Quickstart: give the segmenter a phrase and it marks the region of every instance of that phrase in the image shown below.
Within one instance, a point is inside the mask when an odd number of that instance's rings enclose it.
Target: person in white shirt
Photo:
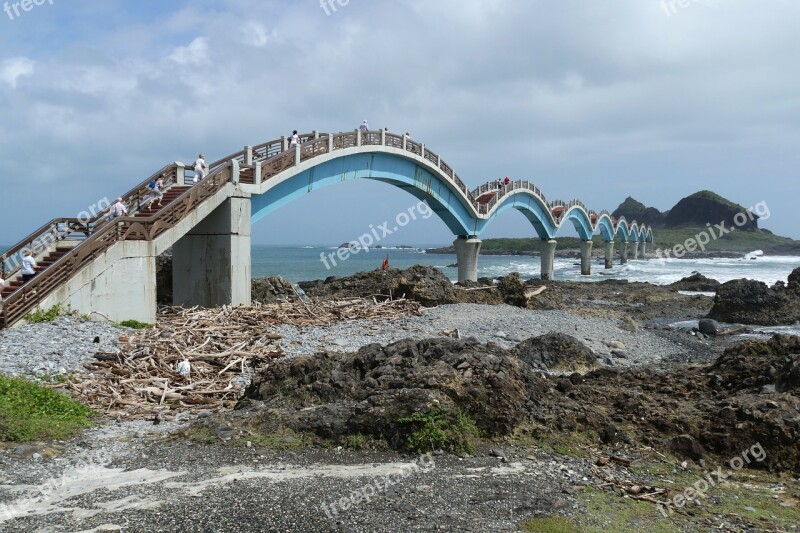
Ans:
[[[360,126],[359,128],[361,132],[365,132],[369,131],[368,121],[366,120],[364,120]]]
[[[201,153],[195,163],[194,168],[195,174],[194,179],[194,183],[196,184],[207,176],[208,172],[208,166],[205,161],[205,156]]]
[[[114,204],[110,207],[111,218],[113,219],[128,215],[128,211],[126,207],[123,203],[121,197],[119,197]]]
[[[5,289],[6,283],[5,285],[5,281],[1,276],[0,279],[0,311],[3,307],[3,290]]]
[[[22,262],[21,275],[22,273],[23,284],[27,283],[35,276],[36,272],[35,267],[36,269],[37,264],[35,260],[32,256],[32,252],[30,249],[26,249],[23,254],[24,256]]]
[[[297,131],[298,130],[294,130],[291,136],[290,141],[290,147],[300,144],[300,138]]]

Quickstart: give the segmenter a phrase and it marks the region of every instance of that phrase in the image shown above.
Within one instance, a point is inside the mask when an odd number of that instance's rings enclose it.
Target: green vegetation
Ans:
[[[522,527],[523,531],[534,533],[580,533],[583,531],[564,518],[557,516],[549,516],[551,517],[534,518],[524,523]]]
[[[372,438],[366,435],[359,433],[345,436],[342,443],[343,447],[352,450],[362,450],[369,449],[374,442]]]
[[[141,322],[134,320],[126,320],[119,323],[119,326],[125,327],[133,329],[147,329],[154,327],[150,324]]]
[[[746,208],[723,197],[709,190],[701,190],[687,197],[687,198],[702,199],[709,200],[720,204],[739,212],[745,212]]]
[[[411,432],[406,439],[405,444],[410,451],[418,453],[423,453],[437,449],[458,453],[474,453],[475,441],[480,437],[480,432],[475,423],[468,414],[460,409],[453,414],[440,407],[436,407],[425,412],[417,412],[410,416],[400,419],[398,423],[411,425]]]
[[[766,251],[783,246],[796,246],[800,244],[792,239],[758,231],[733,231],[715,239],[713,238],[721,232],[712,226],[714,237],[711,232],[707,226],[697,227],[686,226],[677,228],[661,228],[654,231],[655,248],[672,248],[679,244],[683,245],[688,239],[693,238],[702,233],[708,235],[709,243],[704,247],[710,251],[729,251],[746,253],[758,249],[762,249]],[[653,251],[653,246],[649,246],[650,250]],[[730,229],[727,225],[725,229]]]
[[[21,379],[0,376],[0,441],[22,442],[35,440],[66,439],[91,424],[92,411],[63,394]]]
[[[61,304],[57,304],[46,310],[38,309],[29,313],[25,316],[25,320],[30,323],[36,324],[40,323],[51,322],[58,317],[70,314],[71,310],[68,306],[62,306]]]

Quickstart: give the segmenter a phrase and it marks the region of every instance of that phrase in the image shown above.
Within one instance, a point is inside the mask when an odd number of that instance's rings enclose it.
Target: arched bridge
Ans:
[[[301,195],[344,180],[369,179],[393,184],[428,204],[454,234],[459,280],[476,280],[480,235],[499,214],[512,208],[524,214],[541,240],[542,277],[549,280],[553,274],[553,259],[558,231],[569,224],[582,239],[582,273],[590,274],[592,236],[599,232],[605,242],[606,269],[611,267],[615,239],[621,243],[620,262],[626,262],[629,244],[636,259],[653,239],[652,229],[636,222],[613,218],[607,211],[594,212],[579,201],[548,201],[540,190],[530,181],[489,182],[471,191],[448,164],[426,146],[403,135],[380,131],[301,135],[301,144],[290,144],[286,137],[244,149],[211,164],[208,176],[191,186],[192,171],[180,163],[169,164],[122,196],[130,215],[110,220],[108,207],[83,218],[56,218],[2,254],[2,269],[9,286],[4,290],[5,305],[0,326],[12,325],[38,306],[45,309],[59,302],[83,313],[98,312],[113,320],[130,319],[155,322],[155,258],[172,246],[174,303],[196,305],[246,304],[250,302],[250,225]],[[39,261],[38,274],[24,286],[19,278],[20,253],[31,248]],[[163,207],[150,209],[147,185],[156,178],[163,178],[166,188]]]

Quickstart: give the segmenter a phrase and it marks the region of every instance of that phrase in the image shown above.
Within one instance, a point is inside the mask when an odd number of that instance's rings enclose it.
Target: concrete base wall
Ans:
[[[68,282],[49,295],[40,305],[40,309],[48,309],[56,304],[67,305],[81,314],[100,313],[112,321],[135,320],[152,324],[156,319],[156,279],[155,256],[152,244],[144,241],[128,241],[116,245],[100,256]]]
[[[173,292],[175,305],[214,307],[228,304],[237,305],[249,305],[251,301],[251,278],[250,221],[251,217],[250,198],[232,197],[225,201],[184,236],[173,245]]]
[[[590,241],[582,241],[580,246],[581,258],[581,275],[591,275],[591,255],[593,244],[593,242],[589,240]]]

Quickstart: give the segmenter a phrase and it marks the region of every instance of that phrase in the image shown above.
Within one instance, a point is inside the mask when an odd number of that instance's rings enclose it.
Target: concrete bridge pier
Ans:
[[[604,269],[613,269],[613,259],[614,245],[614,241],[605,241],[604,246]]]
[[[552,280],[554,275],[554,255],[557,243],[557,240],[547,239],[542,239],[540,243],[540,249],[541,277],[542,280]]]
[[[647,242],[645,240],[641,240],[639,244],[640,248],[639,253],[642,259],[645,259]]]
[[[593,241],[589,240],[585,240],[581,242],[580,252],[581,250],[581,275],[591,275],[591,254],[593,243]]]
[[[469,281],[477,281],[478,256],[482,241],[472,236],[458,236],[453,243],[455,250],[457,259],[458,277],[458,282]]]
[[[633,257],[631,258],[634,260],[638,260],[639,258],[639,249],[640,251],[639,242],[637,241],[633,241],[632,244]]]
[[[249,305],[251,301],[251,206],[249,194],[239,193],[225,201],[190,231],[173,245],[173,285],[174,305],[213,307],[224,305]]]
[[[623,265],[627,263],[628,259],[628,242],[623,240],[620,244],[620,264]]]

